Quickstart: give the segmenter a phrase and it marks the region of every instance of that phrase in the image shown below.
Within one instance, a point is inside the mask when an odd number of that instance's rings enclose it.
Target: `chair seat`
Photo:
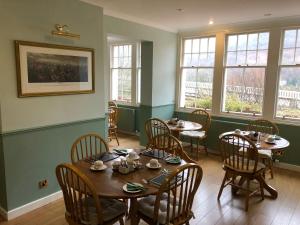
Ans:
[[[206,135],[205,131],[184,131],[179,134],[181,135],[194,138],[204,138]]]
[[[100,199],[101,207],[102,205],[103,221],[106,222],[107,222],[115,218],[120,216],[125,213],[127,209],[125,204],[122,202],[118,200],[114,199]],[[86,201],[89,206],[89,210],[91,221],[91,225],[96,225],[98,224],[97,213],[94,202],[93,198],[87,198]]]
[[[231,156],[230,158],[231,164],[235,165],[235,167],[231,166],[224,162],[224,167],[241,172],[248,173],[252,173],[253,169],[254,169],[255,161],[253,160],[249,160],[249,165],[248,169],[246,169],[246,165],[243,169],[241,168],[238,169],[236,165],[240,164],[240,168],[243,162],[243,161],[242,157],[240,157],[234,156],[236,157]],[[259,171],[265,169],[265,165],[263,163],[259,162],[258,161],[256,171]],[[244,165],[245,165],[247,164],[246,159],[244,159]]]
[[[138,200],[138,208],[139,212],[150,218],[153,218],[154,208],[156,197],[157,196],[151,195]],[[167,202],[168,196],[165,192],[162,196],[160,203],[158,215],[158,223],[161,224],[166,224],[167,216],[167,206],[168,200]],[[171,206],[170,205],[169,214],[170,212],[169,218],[172,218],[173,211],[173,207]],[[178,213],[178,201],[176,198],[176,205],[175,214],[177,217]],[[171,195],[170,197],[170,202],[173,202],[173,198],[174,199]]]
[[[272,158],[272,150],[265,149],[261,149],[259,150],[258,151],[259,157],[262,158]]]
[[[260,158],[272,158],[272,150],[264,149],[259,149],[258,152]],[[238,151],[242,152],[243,151],[242,148]]]

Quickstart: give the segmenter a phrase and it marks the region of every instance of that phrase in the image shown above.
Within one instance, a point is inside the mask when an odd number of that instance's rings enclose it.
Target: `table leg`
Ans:
[[[131,208],[130,216],[131,224],[132,225],[138,225],[138,221],[139,222],[136,215],[137,215],[137,198],[131,198],[130,201],[131,205],[130,209]]]
[[[273,198],[271,199],[276,199],[278,197],[278,193],[276,189],[266,183],[265,179],[262,177],[258,177],[257,179],[261,182],[262,182],[264,188],[270,195],[269,197]],[[240,186],[244,184],[242,183],[244,183],[246,179],[242,177],[241,177],[238,184]],[[238,190],[238,188],[232,186],[232,193],[235,194]]]
[[[261,183],[262,182],[264,188],[268,193],[269,191],[270,196],[272,199],[276,199],[278,197],[278,193],[276,189],[266,183],[265,179],[262,177],[258,177],[258,179]]]

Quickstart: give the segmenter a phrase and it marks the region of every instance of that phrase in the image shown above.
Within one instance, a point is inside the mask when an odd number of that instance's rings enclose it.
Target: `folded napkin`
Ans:
[[[181,162],[181,158],[178,156],[174,156],[176,157],[168,157],[166,160],[167,162],[172,163],[180,163]]]
[[[128,182],[127,185],[127,190],[130,191],[136,191],[141,190],[142,191],[146,189],[140,184],[139,184]]]
[[[126,149],[113,149],[114,152],[119,155],[124,155],[125,157],[128,153],[128,150]]]

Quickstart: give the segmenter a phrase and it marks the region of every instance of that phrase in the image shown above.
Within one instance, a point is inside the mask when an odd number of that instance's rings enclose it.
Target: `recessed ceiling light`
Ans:
[[[270,16],[273,14],[269,13],[265,13],[264,16],[267,16],[265,17]]]
[[[211,19],[210,21],[209,19],[209,25],[213,25],[214,23],[215,22]]]
[[[181,12],[183,12],[185,10],[181,8],[177,8],[176,11]]]

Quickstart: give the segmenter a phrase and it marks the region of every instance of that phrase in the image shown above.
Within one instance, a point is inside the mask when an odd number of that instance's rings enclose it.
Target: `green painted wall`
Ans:
[[[152,117],[155,117],[165,120],[172,118],[174,113],[175,107],[175,105],[173,104],[168,104],[170,105],[166,105],[156,106],[152,108]]]
[[[212,121],[211,128],[209,132],[208,147],[215,150],[219,150],[218,141],[218,136],[222,133],[233,130],[238,129],[244,129],[250,121],[248,120],[223,117],[219,117],[213,116]],[[300,127],[293,125],[277,124],[279,128],[280,135],[290,141],[290,146],[286,149],[285,153],[282,157],[278,158],[281,162],[283,162],[295,165],[300,165],[300,153],[299,151],[300,147],[300,143],[298,139],[300,131]],[[181,119],[188,119],[189,113],[179,112],[174,113]]]
[[[127,21],[109,16],[104,16],[104,26],[106,34],[110,34],[124,36],[131,40],[144,41],[148,41],[153,43],[153,66],[151,86],[152,85],[151,91],[146,92],[149,96],[142,101],[142,104],[147,105],[152,105],[154,106],[170,104],[174,104],[175,96],[176,68],[177,42],[177,34],[165,31],[151,27]],[[142,58],[143,56],[143,50],[142,52]]]
[[[2,131],[5,132],[36,127],[102,117],[105,117],[104,101],[105,103],[104,92],[103,43],[103,13],[101,8],[84,3],[78,0],[28,0],[24,1],[16,0],[0,0],[0,26],[4,29],[0,36],[0,66],[1,70],[0,83],[0,98],[2,121]],[[93,48],[95,51],[95,82],[96,94],[88,94],[42,97],[17,98],[16,66],[15,60],[14,40],[20,40],[84,47]],[[72,32],[80,34],[81,36],[80,40],[57,37],[50,34],[56,23],[67,24]]]
[[[2,139],[2,135],[0,135],[0,206],[5,209],[7,208],[6,188],[5,172],[4,157],[3,146]]]
[[[79,136],[89,132],[97,132],[104,136],[106,124],[105,115],[106,101],[105,97],[104,66],[103,57],[104,53],[103,18],[103,9],[77,0],[28,0],[24,1],[16,0],[0,0],[0,25],[5,31],[1,32],[0,39],[0,66],[1,70],[0,83],[0,105],[1,125],[0,135],[2,143],[0,143],[0,192],[0,204],[5,210],[10,210],[53,193],[59,190],[55,176],[55,165],[70,160],[70,148],[73,141]],[[14,40],[20,40],[93,48],[95,52],[95,94],[88,94],[41,97],[17,98],[16,66],[15,61]],[[80,40],[75,40],[52,36],[51,32],[57,23],[67,24],[71,32],[81,34]],[[42,179],[49,179],[49,188],[38,190],[38,181]],[[1,181],[5,176],[5,182]]]
[[[93,132],[104,136],[105,120],[104,118],[97,119],[80,122],[52,126],[9,133],[3,134],[3,141],[6,179],[7,201],[7,207],[5,209],[10,210],[48,195],[60,190],[55,175],[55,167],[62,162],[70,162],[70,149],[75,139],[84,134]],[[39,189],[37,182],[46,178],[49,182],[49,186],[44,189]]]

